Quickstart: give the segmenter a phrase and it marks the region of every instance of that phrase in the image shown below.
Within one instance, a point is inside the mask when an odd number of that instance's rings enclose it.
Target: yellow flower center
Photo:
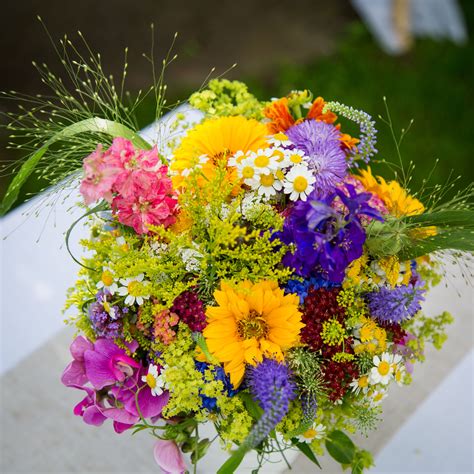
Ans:
[[[254,162],[256,167],[262,168],[268,166],[268,165],[270,162],[270,160],[268,156],[264,155],[260,155],[256,157]]]
[[[362,376],[358,381],[358,385],[360,388],[364,388],[368,386],[368,377],[366,376]]]
[[[284,156],[284,155],[283,151],[276,149],[278,150],[273,150],[273,154],[272,156],[276,158],[277,161],[280,162],[283,160]]]
[[[390,365],[389,363],[385,361],[381,361],[378,366],[378,371],[380,374],[380,375],[384,376],[388,374],[390,370]]]
[[[271,174],[265,174],[260,176],[260,184],[265,187],[269,187],[272,186],[275,180],[274,176]]]
[[[285,176],[282,170],[277,170],[275,174],[276,174],[276,176],[279,180],[283,180]]]
[[[383,395],[384,395],[383,393],[379,393],[374,396],[374,401],[378,402],[379,401],[383,399]]]
[[[281,132],[279,132],[273,135],[274,139],[282,141],[284,141],[288,140],[288,139],[287,135]]]
[[[398,370],[395,373],[395,380],[398,382],[402,381],[401,380],[402,375],[402,371]]]
[[[303,433],[303,437],[307,439],[312,439],[317,435],[317,431],[313,428],[311,428],[309,429]]]
[[[154,376],[150,373],[149,372],[146,376],[146,382],[149,387],[153,389],[154,388],[155,388],[157,384],[156,385],[156,380]]]
[[[252,311],[247,317],[240,320],[237,325],[238,333],[242,339],[249,339],[254,338],[258,339],[266,337],[268,330],[268,325],[263,317],[254,311]]]
[[[252,167],[248,166],[247,166],[242,169],[242,175],[244,179],[252,178],[254,175],[254,170]]]
[[[114,280],[112,275],[111,272],[106,270],[102,273],[101,280],[105,286],[111,286]]]
[[[293,185],[296,192],[300,193],[306,190],[308,186],[308,182],[306,178],[302,176],[299,176],[295,178]]]
[[[140,281],[132,281],[127,285],[128,293],[129,295],[134,296],[140,296],[142,292],[143,286]]]
[[[295,153],[295,154],[290,155],[290,161],[295,164],[301,163],[302,159],[302,156],[298,154]]]

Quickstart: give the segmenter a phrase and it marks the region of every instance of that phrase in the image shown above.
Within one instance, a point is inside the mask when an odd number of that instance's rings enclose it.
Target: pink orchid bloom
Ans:
[[[188,471],[182,454],[179,448],[175,442],[170,440],[160,440],[155,443],[154,450],[154,457],[156,462],[162,470],[164,474],[182,474]]]
[[[107,417],[103,415],[101,411],[102,405],[98,403],[97,398],[97,392],[87,387],[75,387],[86,391],[87,394],[85,398],[75,406],[73,411],[76,416],[82,416],[84,423],[96,426],[101,426],[107,418]]]

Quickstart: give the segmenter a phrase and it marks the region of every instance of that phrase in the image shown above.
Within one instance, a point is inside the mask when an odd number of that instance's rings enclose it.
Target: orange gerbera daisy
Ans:
[[[224,367],[225,372],[229,374],[233,386],[238,387],[242,381],[245,371],[245,364],[256,365],[265,357],[283,361],[283,353],[298,343],[300,330],[304,325],[301,321],[301,314],[298,310],[299,298],[296,294],[285,294],[275,281],[263,281],[255,284],[245,281],[234,287],[222,281],[220,290],[215,291],[214,295],[218,306],[207,308],[206,313],[208,324],[203,332],[209,351]]]

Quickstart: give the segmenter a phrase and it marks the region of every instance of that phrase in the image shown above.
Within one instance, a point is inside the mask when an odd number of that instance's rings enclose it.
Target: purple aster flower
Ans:
[[[128,312],[128,308],[122,308],[117,305],[111,305],[112,296],[108,291],[100,290],[96,296],[96,301],[89,306],[88,315],[94,330],[97,336],[109,339],[113,339],[121,336],[122,330],[122,317]]]
[[[366,297],[371,315],[382,322],[394,322],[399,323],[414,316],[421,308],[421,302],[424,301],[424,294],[425,290],[421,287],[423,282],[419,281],[417,283],[404,286],[399,286],[394,288],[382,287],[378,291],[368,293]]]
[[[285,220],[283,231],[275,235],[285,244],[294,244],[297,249],[293,252],[288,252],[283,258],[283,264],[294,269],[297,275],[307,278],[315,276],[328,280],[334,283],[341,283],[345,275],[345,270],[350,263],[362,255],[366,235],[360,220],[362,216],[369,216],[376,219],[382,220],[380,214],[368,204],[371,195],[367,193],[357,193],[351,185],[347,184],[344,189],[348,194],[339,189],[322,199],[318,199],[317,193],[311,194],[306,202],[300,201],[296,203],[289,217]],[[335,199],[339,199],[345,205],[341,208],[335,209],[333,205]]]
[[[335,126],[321,121],[311,120],[306,120],[299,124],[292,127],[287,131],[287,135],[291,142],[298,148],[304,151],[309,157],[308,166],[316,178],[315,187],[321,195],[331,191],[343,180],[347,173],[347,169],[346,156],[341,146],[340,138],[341,134]]]
[[[271,359],[264,359],[264,361],[255,367],[250,369],[247,380],[253,399],[259,403],[264,412],[253,428],[245,443],[253,447],[257,445],[268,436],[271,431],[282,419],[288,411],[290,402],[296,397],[296,388],[295,384],[291,379],[291,373],[287,366],[279,363]]]

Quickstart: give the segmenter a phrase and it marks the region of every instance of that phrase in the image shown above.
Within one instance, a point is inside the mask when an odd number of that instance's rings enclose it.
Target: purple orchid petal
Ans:
[[[170,440],[159,440],[155,443],[154,450],[154,457],[156,462],[165,473],[172,474],[183,474],[187,469],[182,453],[175,442]]]
[[[120,434],[134,426],[134,424],[127,424],[114,421],[113,423],[114,431],[118,434]]]
[[[94,346],[92,342],[82,336],[77,336],[71,345],[70,350],[71,354],[75,360],[80,361],[84,361],[84,352],[87,350],[92,350]]]
[[[93,405],[95,406],[90,406],[85,409],[83,415],[83,421],[87,424],[95,426],[101,426],[107,418],[104,416],[97,406]]]
[[[76,360],[74,360],[65,368],[61,377],[61,381],[64,385],[69,386],[81,386],[88,382],[89,380],[86,374],[84,362]]]
[[[153,396],[149,387],[147,386],[141,390],[138,395],[138,404],[142,417],[147,418],[154,417],[160,415],[164,407],[168,403],[169,397],[169,393],[165,392],[161,395],[157,396]],[[125,404],[125,408],[131,413],[137,416],[139,416],[138,410],[137,410],[135,397],[128,400]]]

